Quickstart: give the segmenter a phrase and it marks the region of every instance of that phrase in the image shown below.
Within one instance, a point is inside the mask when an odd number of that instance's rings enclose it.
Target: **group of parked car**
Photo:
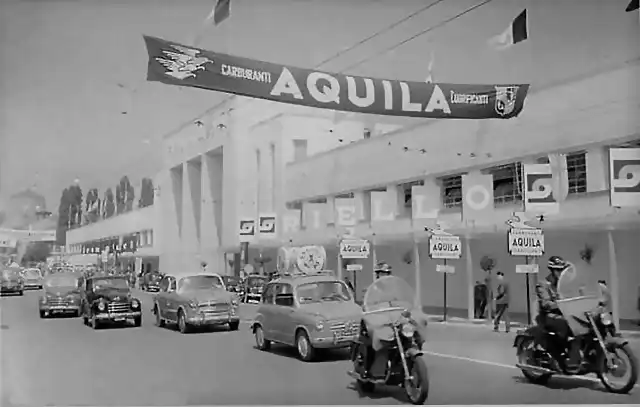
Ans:
[[[16,265],[9,265],[11,266],[2,267],[0,279],[0,293],[4,294],[5,293],[16,294],[22,296],[25,290],[34,289],[41,289],[43,285],[43,274],[39,268],[23,268]]]
[[[248,277],[242,278],[234,276],[223,276],[223,280],[228,291],[236,294],[241,302],[248,303],[259,303],[261,299],[264,287],[268,281],[268,277],[260,275],[249,275]]]

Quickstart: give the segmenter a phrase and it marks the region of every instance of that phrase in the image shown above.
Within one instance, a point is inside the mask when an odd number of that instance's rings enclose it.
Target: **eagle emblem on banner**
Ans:
[[[165,57],[156,57],[155,60],[166,68],[166,75],[182,80],[196,76],[196,71],[205,70],[205,66],[209,63],[213,64],[215,62],[207,57],[199,56],[202,52],[198,50],[176,45],[169,45],[177,52],[166,50],[161,50]]]
[[[496,93],[495,102],[495,110],[498,114],[502,116],[506,116],[510,114],[514,111],[517,99],[517,95],[519,86],[495,86]]]

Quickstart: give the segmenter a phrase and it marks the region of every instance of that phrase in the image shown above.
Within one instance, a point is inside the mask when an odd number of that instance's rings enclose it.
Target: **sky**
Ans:
[[[0,205],[9,195],[33,185],[45,196],[48,208],[56,210],[61,190],[78,178],[84,190],[114,186],[122,175],[128,175],[136,185],[142,176],[153,176],[162,166],[160,145],[162,137],[228,96],[217,92],[152,83],[145,80],[147,56],[141,35],[146,34],[188,43],[215,1],[209,0],[0,0]],[[322,66],[322,70],[367,76],[424,81],[431,52],[435,57],[433,72],[435,82],[466,83],[531,83],[533,90],[640,58],[638,15],[623,12],[629,0],[493,0],[458,18],[454,17],[483,0],[232,0],[231,17],[219,26],[207,29],[200,46],[211,50],[261,60],[309,68],[429,4],[436,3],[433,7]],[[525,7],[529,10],[530,39],[512,49],[499,53],[487,47],[487,40],[502,31]],[[422,31],[428,32],[390,51],[383,51]]]

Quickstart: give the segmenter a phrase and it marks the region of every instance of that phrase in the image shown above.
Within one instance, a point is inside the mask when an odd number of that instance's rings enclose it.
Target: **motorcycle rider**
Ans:
[[[543,282],[537,284],[536,290],[539,306],[539,314],[536,318],[536,322],[547,330],[556,333],[562,339],[568,342],[569,352],[567,364],[567,368],[572,371],[577,369],[581,363],[580,346],[580,341],[576,338],[572,338],[572,332],[568,323],[562,314],[557,304],[558,296],[557,287],[559,278],[561,274],[569,265],[564,259],[559,256],[551,256],[548,261],[548,268],[550,273]]]

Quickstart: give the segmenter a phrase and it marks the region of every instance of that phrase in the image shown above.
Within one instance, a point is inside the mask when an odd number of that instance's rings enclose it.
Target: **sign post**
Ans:
[[[443,273],[443,300],[444,304],[443,317],[443,321],[447,320],[448,303],[447,300],[447,275],[455,273],[455,267],[447,264],[447,260],[452,259],[460,259],[462,253],[460,237],[441,232],[440,233],[431,235],[429,239],[429,254],[432,259],[443,259],[443,264],[437,266],[436,271]]]
[[[343,279],[342,273],[343,259],[366,259],[370,256],[371,248],[370,242],[366,240],[348,237],[339,241],[338,263],[339,271],[339,279]],[[362,265],[356,264],[349,264],[347,267],[347,271],[354,271],[353,275],[354,295],[356,295],[355,286],[356,288],[356,271],[362,270]]]
[[[516,265],[516,274],[525,274],[527,306],[527,320],[530,326],[532,322],[531,313],[530,282],[529,274],[538,274],[538,264],[530,264],[530,258],[544,255],[544,235],[542,229],[532,228],[512,228],[508,232],[508,246],[510,255],[525,257],[525,265]]]

